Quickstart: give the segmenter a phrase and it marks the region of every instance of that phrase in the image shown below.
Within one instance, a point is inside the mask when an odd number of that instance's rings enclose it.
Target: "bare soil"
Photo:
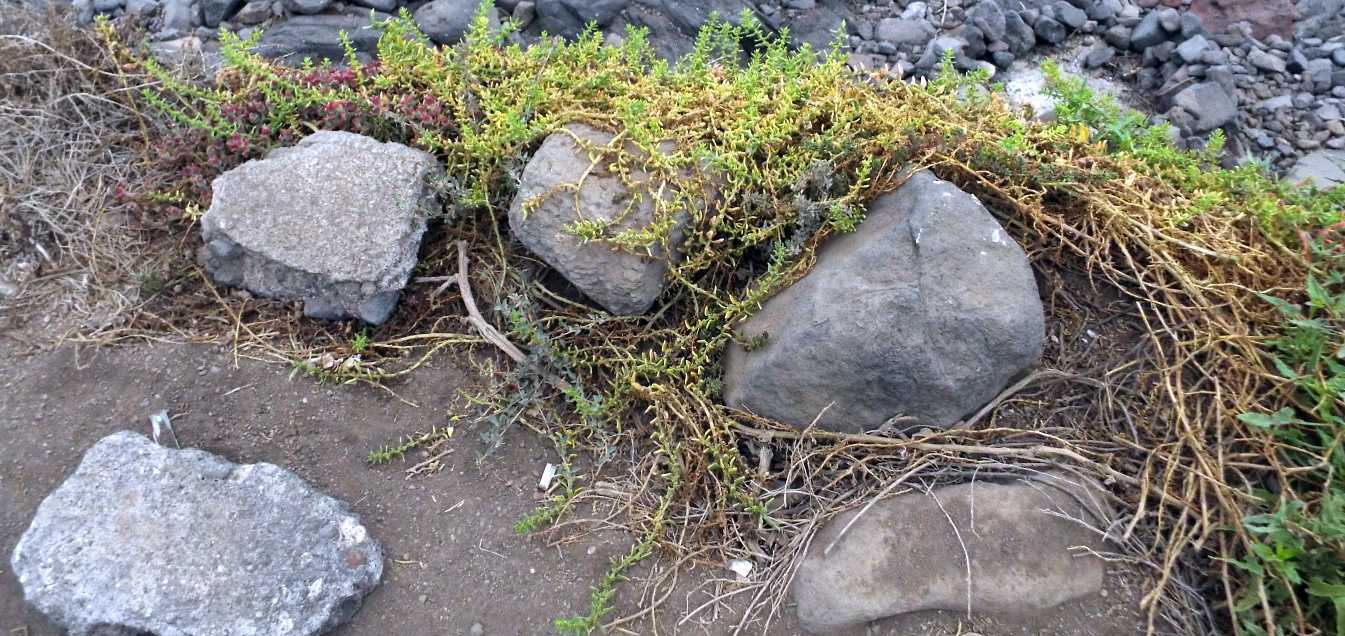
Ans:
[[[383,584],[370,595],[353,622],[337,631],[341,636],[403,634],[470,634],[476,624],[484,634],[552,634],[551,620],[586,609],[590,586],[600,578],[610,559],[629,549],[631,537],[619,530],[604,530],[558,543],[513,532],[514,521],[536,506],[538,475],[556,455],[547,442],[528,430],[511,431],[504,448],[478,466],[478,432],[460,427],[441,471],[409,479],[405,470],[426,458],[418,454],[385,467],[366,464],[367,452],[408,433],[452,424],[451,417],[466,410],[458,390],[469,391],[480,381],[466,354],[442,354],[395,389],[400,399],[376,388],[359,385],[323,385],[280,366],[235,359],[230,353],[211,346],[150,343],[91,350],[61,349],[28,356],[0,337],[0,360],[6,360],[0,393],[0,555],[0,634],[36,636],[59,633],[37,612],[26,606],[6,559],[43,498],[74,470],[84,451],[103,436],[124,429],[148,432],[147,415],[167,408],[181,445],[201,448],[242,463],[269,462],[291,469],[324,491],[349,503],[382,544],[387,560]],[[1135,609],[1138,586],[1133,575],[1119,571],[1110,575],[1105,595],[1043,614],[1009,620],[967,619],[955,613],[935,612],[892,619],[852,630],[849,634],[1062,634],[1117,636],[1141,632]],[[738,624],[741,600],[710,607],[679,625],[681,616],[735,585],[722,567],[696,563],[656,613],[620,626],[624,633],[731,633]],[[789,607],[767,629],[761,621],[745,624],[745,633],[800,634]],[[638,579],[622,588],[614,618],[636,612],[645,602]],[[637,567],[636,578],[658,566]]]

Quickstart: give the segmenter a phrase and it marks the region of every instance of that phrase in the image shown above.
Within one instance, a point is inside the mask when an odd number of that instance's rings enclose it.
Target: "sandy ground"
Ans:
[[[241,463],[270,462],[291,469],[324,491],[349,503],[383,545],[387,561],[384,579],[340,636],[470,634],[476,624],[484,634],[551,634],[551,620],[586,608],[590,585],[599,579],[610,558],[628,549],[631,537],[613,530],[559,545],[513,533],[513,522],[536,505],[536,477],[555,456],[549,444],[527,430],[512,431],[504,449],[478,468],[476,431],[459,430],[442,472],[408,480],[404,470],[418,460],[371,468],[365,461],[368,451],[405,434],[446,425],[465,408],[456,391],[473,387],[477,377],[465,360],[445,353],[396,389],[412,406],[372,387],[322,385],[280,366],[244,361],[235,369],[232,355],[211,347],[155,343],[78,352],[70,348],[29,356],[18,355],[11,343],[0,338],[0,358],[6,366],[0,390],[0,552],[0,634],[36,636],[59,633],[40,614],[25,606],[7,558],[38,505],[76,466],[83,452],[104,435],[125,429],[147,432],[147,415],[168,408],[182,445],[205,449]],[[1105,594],[1059,610],[1005,621],[978,619],[970,623],[954,614],[932,613],[904,617],[850,630],[849,634],[1066,634],[1116,636],[1136,633],[1134,577],[1112,575]],[[709,612],[679,626],[680,615],[708,599],[705,581],[725,575],[703,565],[688,575],[654,620],[626,624],[629,633],[730,633],[738,621],[734,606],[723,607],[714,623]],[[616,615],[625,615],[639,607],[638,585],[622,588]],[[769,628],[771,634],[800,634],[789,608]],[[763,624],[750,624],[746,633],[763,633]]]

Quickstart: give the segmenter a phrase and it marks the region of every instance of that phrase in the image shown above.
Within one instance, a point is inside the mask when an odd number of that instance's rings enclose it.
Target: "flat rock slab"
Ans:
[[[615,315],[638,315],[647,312],[665,287],[668,272],[677,255],[661,244],[655,244],[646,255],[620,249],[602,240],[585,240],[573,234],[574,225],[583,220],[610,222],[609,233],[644,230],[656,222],[655,196],[665,184],[641,169],[643,159],[638,148],[629,143],[608,150],[616,135],[576,122],[548,136],[523,171],[520,186],[509,211],[510,228],[517,239],[591,299]],[[625,152],[634,165],[624,178],[608,169],[617,149]],[[677,211],[668,235],[670,244],[677,245],[690,214]],[[668,198],[673,184],[663,195]],[[671,151],[668,144],[660,150]]]
[[[927,610],[968,611],[990,615],[1019,617],[1098,593],[1103,588],[1104,562],[1085,551],[1103,549],[1103,540],[1095,533],[1072,518],[1103,528],[1098,519],[1108,516],[1099,485],[1071,476],[1046,474],[1012,482],[979,481],[915,492],[880,501],[860,516],[858,509],[831,519],[815,536],[790,588],[802,626],[813,633],[826,633],[885,617]]]
[[[922,170],[896,190],[876,198],[856,232],[832,237],[818,251],[816,265],[807,275],[769,300],[738,329],[742,342],[766,341],[750,350],[739,344],[730,345],[725,364],[724,394],[727,405],[800,427],[813,423],[825,429],[855,432],[878,428],[896,416],[905,417],[903,426],[947,427],[987,403],[1016,375],[1036,364],[1042,352],[1045,319],[1033,273],[1021,248],[974,197]]]
[[[302,139],[296,146],[274,150],[264,159],[249,161],[221,175],[213,183],[212,205],[202,218],[202,261],[217,284],[243,288],[267,298],[303,301],[306,316],[331,320],[355,318],[377,325],[388,319],[415,265],[427,217],[438,209],[432,182],[442,172],[438,161],[423,151],[346,132],[322,131]]]
[[[1299,185],[1310,184],[1322,189],[1328,189],[1345,185],[1345,151],[1339,150],[1319,150],[1305,156],[1297,163],[1287,177],[1288,181]]]
[[[29,602],[74,636],[118,634],[270,636],[321,634],[349,620],[381,578],[383,563],[379,548],[342,502],[317,492],[291,472],[270,464],[239,465],[202,451],[166,449],[135,433],[121,432],[102,439],[88,451],[76,471],[40,505],[33,521],[16,546],[10,562]]]

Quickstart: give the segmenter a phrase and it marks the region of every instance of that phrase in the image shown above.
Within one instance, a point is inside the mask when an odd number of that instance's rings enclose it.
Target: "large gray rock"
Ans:
[[[221,285],[245,288],[264,297],[303,301],[306,316],[335,320],[354,317],[376,325],[388,319],[417,260],[417,253],[428,216],[438,209],[432,182],[442,172],[437,160],[423,151],[346,132],[321,131],[303,139],[296,146],[273,150],[265,159],[249,161],[214,180],[212,205],[202,218],[203,260],[212,278]]]
[[[600,29],[608,26],[613,20],[628,4],[628,0],[537,0],[535,7],[537,20],[543,30],[552,35],[558,35],[566,37],[574,37],[581,33],[590,22],[595,23]]]
[[[340,33],[345,33],[362,61],[370,61],[377,48],[379,32],[371,27],[368,15],[296,15],[270,28],[266,29],[256,49],[259,54],[295,65],[302,63],[304,59],[310,59],[315,63],[327,59],[340,62],[345,59],[345,53],[340,37]],[[181,0],[169,0],[170,4]]]
[[[735,343],[727,352],[723,394],[728,405],[797,426],[807,425],[825,411],[817,424],[831,430],[862,431],[876,428],[895,416],[907,416],[922,426],[947,427],[990,401],[1014,376],[1036,364],[1042,352],[1044,314],[1033,275],[1023,251],[974,197],[922,170],[900,188],[876,199],[856,232],[831,238],[818,252],[816,265],[807,275],[772,298],[738,330],[744,342],[768,335],[765,343],[748,351]]]
[[[608,30],[619,32],[627,25],[645,28],[648,32],[648,39],[658,55],[666,59],[675,60],[684,56],[692,50],[698,33],[714,14],[721,19],[737,23],[745,11],[756,16],[761,23],[765,24],[756,8],[756,4],[750,0],[700,0],[692,3],[682,0],[631,0],[624,11],[613,22]]]
[[[349,620],[382,575],[382,559],[378,545],[343,503],[317,492],[292,473],[271,464],[238,465],[199,450],[168,450],[137,434],[124,431],[105,438],[88,451],[77,470],[41,504],[32,523],[17,544],[10,563],[28,601],[73,636],[148,634],[171,636],[222,634],[243,636],[320,634]]]
[[[516,238],[590,298],[614,314],[639,315],[648,310],[665,287],[667,274],[676,255],[656,245],[647,256],[617,249],[602,241],[584,241],[570,231],[578,220],[616,221],[609,231],[641,230],[655,221],[654,198],[661,184],[636,166],[627,177],[639,194],[638,202],[622,177],[607,170],[611,157],[591,157],[589,148],[581,147],[576,138],[596,152],[612,143],[614,135],[576,122],[548,136],[523,171],[520,186],[509,211],[510,228]],[[680,211],[669,238],[675,249],[690,215]],[[638,158],[639,150],[627,143],[624,151]]]
[[[444,45],[452,45],[461,40],[470,29],[472,21],[479,6],[478,0],[433,0],[416,10],[414,18],[419,28],[437,44]],[[493,25],[498,24],[498,15],[493,9],[489,15]]]
[[[876,503],[840,537],[841,530],[858,514],[858,509],[832,519],[817,533],[797,571],[791,590],[802,626],[813,633],[829,633],[880,618],[924,610],[967,611],[969,592],[971,610],[982,615],[1019,616],[1099,593],[1104,579],[1104,563],[1079,548],[1103,549],[1101,538],[1072,518],[1097,527],[1106,527],[1107,508],[1097,486],[1052,473],[1009,483],[978,481],[893,497]]]

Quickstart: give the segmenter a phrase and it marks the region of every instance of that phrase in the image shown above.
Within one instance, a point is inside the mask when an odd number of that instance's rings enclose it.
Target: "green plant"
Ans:
[[[1335,258],[1327,257],[1323,276],[1309,275],[1301,303],[1265,295],[1261,296],[1278,309],[1283,321],[1282,333],[1270,342],[1274,366],[1287,383],[1292,403],[1273,412],[1248,412],[1239,416],[1242,421],[1269,436],[1277,456],[1291,472],[1292,479],[1257,492],[1262,512],[1248,515],[1241,520],[1252,540],[1246,557],[1231,562],[1251,577],[1236,607],[1242,632],[1249,634],[1306,633],[1308,629],[1345,635],[1345,485],[1338,476],[1345,473],[1345,337],[1345,270]]]

